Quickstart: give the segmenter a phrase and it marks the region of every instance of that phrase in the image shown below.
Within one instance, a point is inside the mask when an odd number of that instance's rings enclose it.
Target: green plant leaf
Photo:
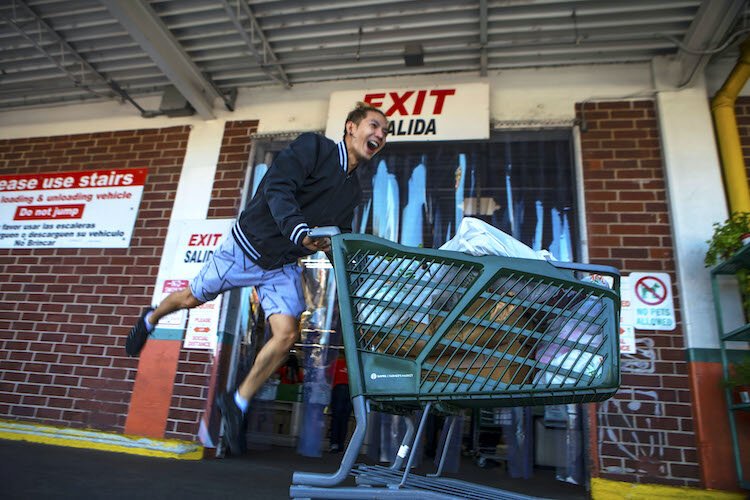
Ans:
[[[715,265],[722,261],[726,260],[736,253],[742,246],[742,237],[747,234],[750,234],[750,212],[735,212],[723,224],[713,223],[714,232],[712,238],[707,241],[709,247],[704,260],[706,267],[710,267]]]

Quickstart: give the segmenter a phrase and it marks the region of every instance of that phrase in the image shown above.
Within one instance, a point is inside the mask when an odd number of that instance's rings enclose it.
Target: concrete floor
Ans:
[[[291,448],[276,447],[263,451],[251,451],[240,457],[192,461],[145,457],[134,455],[12,441],[0,441],[0,499],[134,499],[138,500],[161,499],[287,499],[293,471],[324,472],[328,473],[336,471],[342,455],[324,453],[322,458],[309,458],[300,456]],[[495,487],[546,498],[567,499],[583,499],[587,497],[584,488],[556,481],[552,470],[537,470],[532,480],[515,480],[507,478],[504,470],[498,467],[486,469],[479,468],[466,458],[462,463],[458,474],[450,476]],[[434,470],[429,463],[429,469],[421,468],[422,473]]]

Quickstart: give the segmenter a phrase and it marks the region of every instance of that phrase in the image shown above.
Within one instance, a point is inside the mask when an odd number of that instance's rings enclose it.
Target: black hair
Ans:
[[[380,109],[361,101],[357,102],[355,108],[349,112],[346,118],[344,127],[343,136],[345,137],[347,134],[346,127],[346,123],[350,122],[350,121],[358,125],[361,121],[363,119],[367,116],[368,112],[375,112],[381,114],[387,123],[387,118],[384,112]]]

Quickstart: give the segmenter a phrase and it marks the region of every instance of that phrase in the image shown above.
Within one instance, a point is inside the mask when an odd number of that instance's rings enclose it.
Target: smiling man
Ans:
[[[388,126],[387,119],[381,110],[359,102],[345,120],[343,139],[337,143],[315,133],[304,133],[279,153],[227,238],[219,246],[187,288],[169,295],[155,308],[147,308],[130,331],[126,341],[126,353],[137,357],[160,318],[176,310],[193,308],[213,299],[226,290],[238,287],[255,286],[273,336],[261,349],[250,372],[234,393],[221,394],[218,400],[231,453],[240,453],[242,421],[250,400],[273,372],[283,363],[298,336],[298,317],[305,308],[301,287],[301,270],[296,260],[320,250],[330,250],[330,240],[326,238],[313,240],[307,234],[312,227],[336,225],[344,232],[350,231],[354,208],[360,203],[361,191],[357,178],[353,173],[359,165],[371,159],[385,145]]]

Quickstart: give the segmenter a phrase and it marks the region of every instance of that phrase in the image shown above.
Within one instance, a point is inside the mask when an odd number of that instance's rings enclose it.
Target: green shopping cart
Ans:
[[[337,473],[329,474],[295,472],[290,490],[291,498],[529,498],[471,483],[441,477],[443,456],[435,478],[409,474],[426,417],[431,410],[451,414],[464,409],[591,402],[609,399],[619,387],[619,272],[612,267],[490,256],[476,257],[457,252],[407,247],[368,235],[348,234],[332,237],[333,262],[356,427]],[[404,415],[414,410],[423,410],[417,432],[411,422],[397,457],[390,467],[354,465],[366,433],[368,408]],[[351,472],[359,486],[339,486]]]

